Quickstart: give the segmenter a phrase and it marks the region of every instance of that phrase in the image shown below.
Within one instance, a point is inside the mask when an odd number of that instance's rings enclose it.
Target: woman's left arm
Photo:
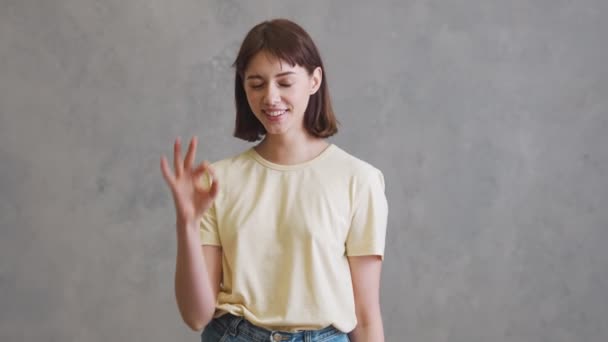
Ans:
[[[380,287],[380,280],[382,261],[379,255],[368,255],[364,256],[348,256],[354,292],[356,314],[358,323],[354,330],[349,333],[349,339],[354,342],[384,342],[384,336],[379,297]]]

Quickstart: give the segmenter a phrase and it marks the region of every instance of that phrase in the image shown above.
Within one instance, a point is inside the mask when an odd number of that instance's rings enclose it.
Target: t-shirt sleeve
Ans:
[[[385,189],[384,176],[380,170],[376,169],[357,183],[357,188],[354,193],[354,205],[352,213],[352,220],[346,242],[346,256],[379,255],[384,261],[384,254],[387,225],[388,205],[385,193]]]
[[[216,215],[215,204],[213,204],[207,211],[200,220],[200,237],[201,245],[210,245],[221,246],[218,232]]]
[[[210,245],[221,246],[221,243],[219,237],[217,215],[215,201],[211,206],[203,215],[200,220],[200,237],[201,245]],[[210,184],[210,177],[206,174],[201,179],[205,188],[209,188]]]

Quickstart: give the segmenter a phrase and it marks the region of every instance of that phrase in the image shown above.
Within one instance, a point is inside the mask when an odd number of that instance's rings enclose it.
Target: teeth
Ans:
[[[266,113],[271,116],[278,116],[286,112],[287,111],[281,110],[283,111],[267,111]]]

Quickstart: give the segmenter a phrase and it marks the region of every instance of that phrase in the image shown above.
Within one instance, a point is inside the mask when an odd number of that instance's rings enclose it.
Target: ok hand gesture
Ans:
[[[175,204],[176,216],[177,222],[181,222],[187,224],[197,222],[201,217],[211,206],[218,192],[219,184],[211,167],[207,162],[203,162],[194,168],[193,167],[197,145],[197,138],[195,135],[190,142],[185,159],[182,162],[181,155],[181,145],[180,138],[177,138],[174,145],[174,164],[175,174],[172,173],[164,156],[161,156],[161,170],[164,178],[172,193]],[[201,177],[207,171],[211,177],[212,181],[210,188],[206,189],[201,185]]]

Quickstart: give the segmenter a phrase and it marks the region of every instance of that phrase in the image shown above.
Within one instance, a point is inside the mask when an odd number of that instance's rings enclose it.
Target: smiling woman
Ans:
[[[261,141],[255,146],[237,155],[209,164],[193,165],[197,144],[196,136],[191,140],[185,160],[181,160],[181,141],[177,139],[174,146],[175,176],[170,172],[166,158],[160,158],[163,174],[174,195],[177,217],[178,250],[175,284],[178,307],[185,322],[194,330],[202,330],[202,341],[369,341],[384,341],[379,302],[380,272],[384,253],[388,208],[382,171],[325,140],[337,132],[337,124],[331,105],[323,63],[312,39],[299,25],[287,20],[279,19],[258,24],[246,36],[235,62],[236,137],[249,141]]]
[[[260,119],[265,108],[295,111],[303,115],[304,131],[317,138],[327,138],[337,133],[337,123],[331,104],[327,79],[324,75],[324,67],[319,53],[312,39],[301,27],[290,21],[281,19],[259,24],[248,33],[242,44],[236,60],[233,65],[235,69],[235,97],[237,109],[235,136],[250,141],[257,141],[266,134],[266,127]],[[295,108],[286,108],[290,105]]]
[[[304,68],[298,65],[289,65],[267,52],[262,51],[252,58],[247,68],[245,76],[245,85],[248,102],[252,112],[263,126],[266,133],[271,135],[286,134],[291,129],[302,133],[306,132],[303,118],[311,95],[317,91],[321,83],[321,68],[317,66],[311,74]]]

